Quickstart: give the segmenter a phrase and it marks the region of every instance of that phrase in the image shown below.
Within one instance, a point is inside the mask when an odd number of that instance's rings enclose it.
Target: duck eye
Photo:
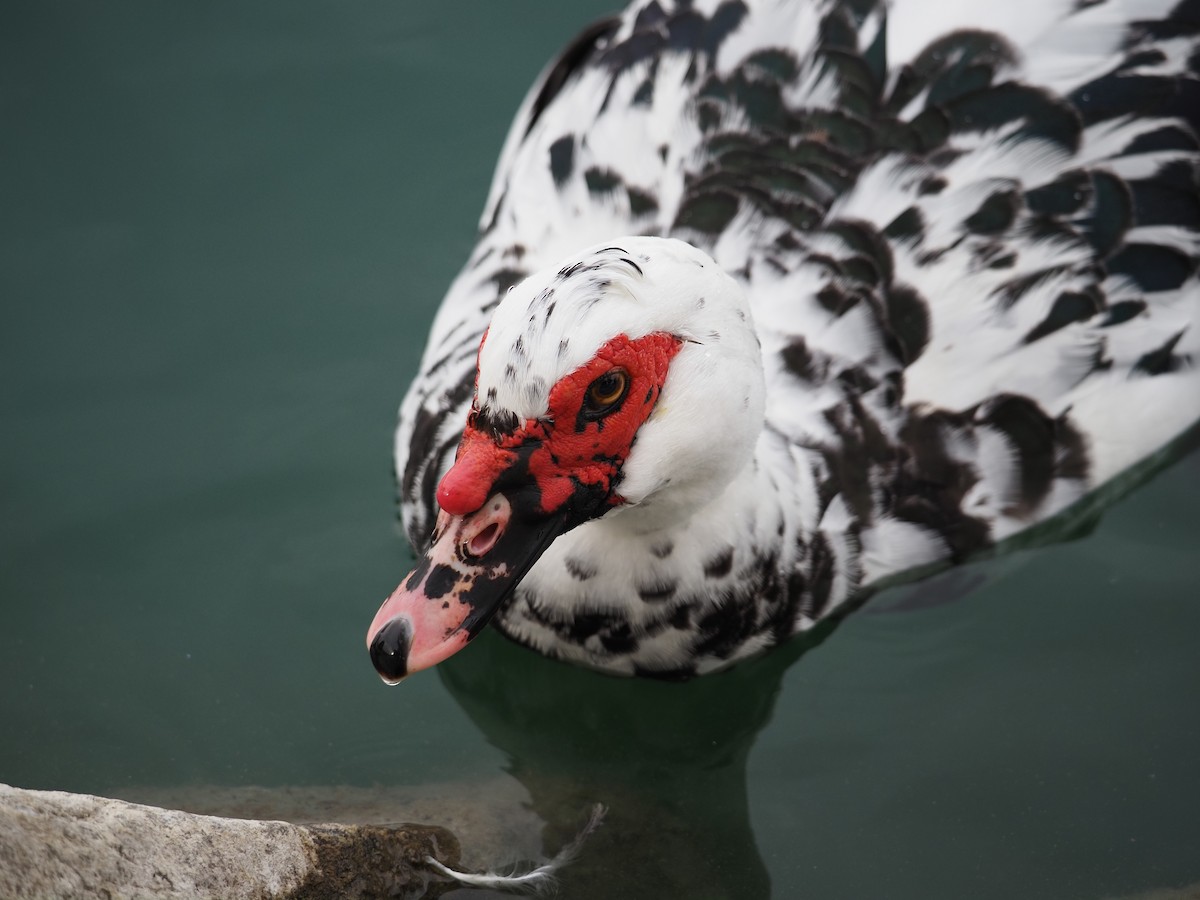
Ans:
[[[584,401],[583,414],[591,418],[598,418],[614,410],[624,398],[629,385],[629,376],[625,370],[618,368],[609,371],[595,379],[588,387]]]

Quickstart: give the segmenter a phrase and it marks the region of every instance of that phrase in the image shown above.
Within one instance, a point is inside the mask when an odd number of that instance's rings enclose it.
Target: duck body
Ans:
[[[812,627],[882,580],[935,563],[957,562],[1060,513],[1177,437],[1200,418],[1200,194],[1197,190],[1200,14],[1191,3],[970,3],[932,17],[915,2],[651,2],[588,29],[541,75],[513,123],[481,221],[480,241],[441,307],[396,432],[396,467],[405,529],[425,557],[373,621],[367,642],[383,676],[392,681],[458,650],[490,618],[505,634],[543,653],[615,673],[681,678],[721,668]]]

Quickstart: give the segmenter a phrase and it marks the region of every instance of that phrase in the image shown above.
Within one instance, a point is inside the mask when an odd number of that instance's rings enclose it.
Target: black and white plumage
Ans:
[[[586,30],[541,76],[513,122],[481,221],[480,241],[443,303],[396,432],[396,463],[406,530],[417,548],[428,544],[440,481],[453,464],[465,423],[500,442],[523,422],[545,421],[552,389],[619,335],[676,334],[680,347],[639,431],[616,466],[607,503],[566,517],[564,534],[540,536],[532,568],[507,588],[493,619],[505,634],[544,653],[617,673],[683,677],[724,667],[813,626],[883,579],[930,564],[961,559],[1050,518],[1160,448],[1200,419],[1200,201],[1196,131],[1200,114],[1200,4],[1172,0],[963,3],[934,13],[917,1],[646,2]],[[405,581],[420,592],[440,574],[439,598],[468,599],[478,575],[452,551]],[[367,635],[377,664],[400,640],[400,678],[413,627],[395,630],[394,594]],[[483,624],[471,614],[461,644]]]

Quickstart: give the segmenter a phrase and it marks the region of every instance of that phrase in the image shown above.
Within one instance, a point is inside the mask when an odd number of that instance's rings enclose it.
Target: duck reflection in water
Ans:
[[[608,808],[604,824],[590,839],[579,859],[559,872],[565,898],[626,896],[756,898],[770,896],[770,878],[755,842],[748,805],[746,764],[757,735],[770,720],[786,669],[818,640],[798,640],[777,652],[715,676],[676,683],[616,678],[553,661],[523,648],[488,630],[474,642],[471,652],[458,654],[437,668],[442,681],[487,739],[508,755],[508,771],[528,789],[533,809],[545,823],[544,850],[550,855],[575,836],[585,811],[598,801]]]

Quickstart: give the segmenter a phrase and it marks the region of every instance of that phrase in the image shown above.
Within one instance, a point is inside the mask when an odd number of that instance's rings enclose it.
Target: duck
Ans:
[[[488,626],[543,655],[618,675],[682,680],[727,668],[847,613],[882,585],[971,559],[1089,503],[1189,432],[1200,418],[1200,8],[1190,0],[973,0],[932,12],[917,0],[644,0],[584,30],[540,75],[519,109],[501,153],[473,250],[437,312],[419,370],[401,406],[394,448],[399,507],[417,565],[380,607],[366,634],[372,665],[388,684],[444,661]]]

